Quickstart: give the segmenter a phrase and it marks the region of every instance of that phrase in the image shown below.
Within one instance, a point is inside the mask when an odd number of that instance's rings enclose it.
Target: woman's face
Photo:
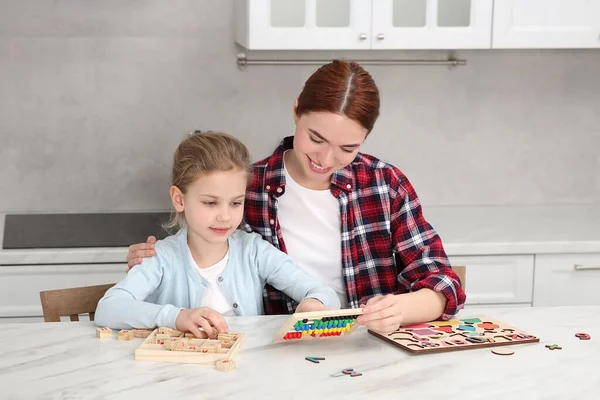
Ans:
[[[294,139],[294,153],[296,172],[301,174],[300,183],[312,189],[328,189],[332,174],[337,170],[344,168],[352,162],[364,141],[369,131],[357,122],[343,115],[327,112],[310,112],[299,117],[294,113],[296,128]]]

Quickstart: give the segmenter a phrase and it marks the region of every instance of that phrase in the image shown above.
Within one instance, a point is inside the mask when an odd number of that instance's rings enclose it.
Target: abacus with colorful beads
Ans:
[[[342,310],[331,310],[319,312],[314,312],[296,313],[289,317],[273,338],[273,343],[291,340],[316,340],[348,335],[357,327],[356,318],[362,314],[362,309],[346,309]]]

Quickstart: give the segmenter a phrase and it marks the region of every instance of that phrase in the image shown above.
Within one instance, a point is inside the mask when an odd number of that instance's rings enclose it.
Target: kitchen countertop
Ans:
[[[600,205],[591,205],[495,207],[423,207],[425,218],[432,224],[439,234],[449,255],[531,254],[576,253],[600,253]]]
[[[58,398],[162,399],[259,398],[299,399],[314,398],[389,398],[394,395],[402,398],[507,399],[597,399],[600,387],[597,371],[600,366],[600,306],[583,307],[485,308],[461,311],[458,317],[490,316],[541,338],[540,343],[507,346],[516,353],[508,357],[495,355],[488,348],[434,354],[412,355],[367,333],[363,326],[348,337],[320,342],[291,342],[272,344],[270,340],[288,316],[227,317],[230,331],[246,333],[246,342],[236,359],[237,370],[230,372],[216,371],[215,366],[134,361],[134,352],[143,339],[135,339],[130,342],[96,339],[94,324],[87,322],[37,323],[4,324],[0,333],[0,384],[3,399]],[[340,372],[346,368],[352,368],[364,375],[352,378]],[[303,359],[307,356],[321,356],[327,358],[318,365]],[[582,341],[573,336],[580,332],[590,333],[592,340]],[[548,350],[545,344],[559,344],[563,350]]]
[[[600,253],[600,205],[566,205],[560,206],[486,207],[423,207],[424,216],[434,227],[440,235],[449,256],[472,255],[578,253]],[[112,247],[108,248],[39,249],[9,250],[0,249],[0,265],[83,263],[124,263],[128,247]],[[4,215],[0,213],[0,226],[4,227]],[[0,229],[0,244],[2,241],[3,229]]]

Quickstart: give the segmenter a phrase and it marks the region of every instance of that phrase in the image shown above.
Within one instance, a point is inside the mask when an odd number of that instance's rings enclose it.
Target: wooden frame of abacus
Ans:
[[[307,321],[322,320],[323,318],[342,317],[357,316],[362,314],[362,308],[357,308],[353,309],[332,310],[312,312],[295,313],[290,316],[274,336],[272,342],[275,343],[287,341],[289,340],[283,338],[287,333],[293,330],[297,322],[307,320]],[[358,325],[355,321],[349,330],[343,332],[343,335],[335,336],[318,336],[304,335],[300,338],[295,338],[289,341],[312,340],[317,340],[332,339],[351,334],[356,329]]]

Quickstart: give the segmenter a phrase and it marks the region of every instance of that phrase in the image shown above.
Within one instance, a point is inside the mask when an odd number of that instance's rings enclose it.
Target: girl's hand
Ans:
[[[296,312],[324,311],[329,309],[320,301],[316,299],[312,298],[304,298],[298,305],[296,309]]]
[[[201,308],[189,309],[182,309],[179,313],[176,320],[176,330],[183,332],[191,332],[197,337],[201,337],[201,333],[200,328],[203,328],[206,333],[209,337],[216,337],[217,333],[228,333],[228,327],[223,315],[212,309],[207,307],[199,307]]]
[[[402,297],[397,295],[390,294],[383,296],[375,296],[368,300],[366,305],[360,305],[363,310],[363,314],[356,319],[358,323],[365,326],[370,329],[386,333],[390,333],[398,329],[403,320],[403,314]]]

